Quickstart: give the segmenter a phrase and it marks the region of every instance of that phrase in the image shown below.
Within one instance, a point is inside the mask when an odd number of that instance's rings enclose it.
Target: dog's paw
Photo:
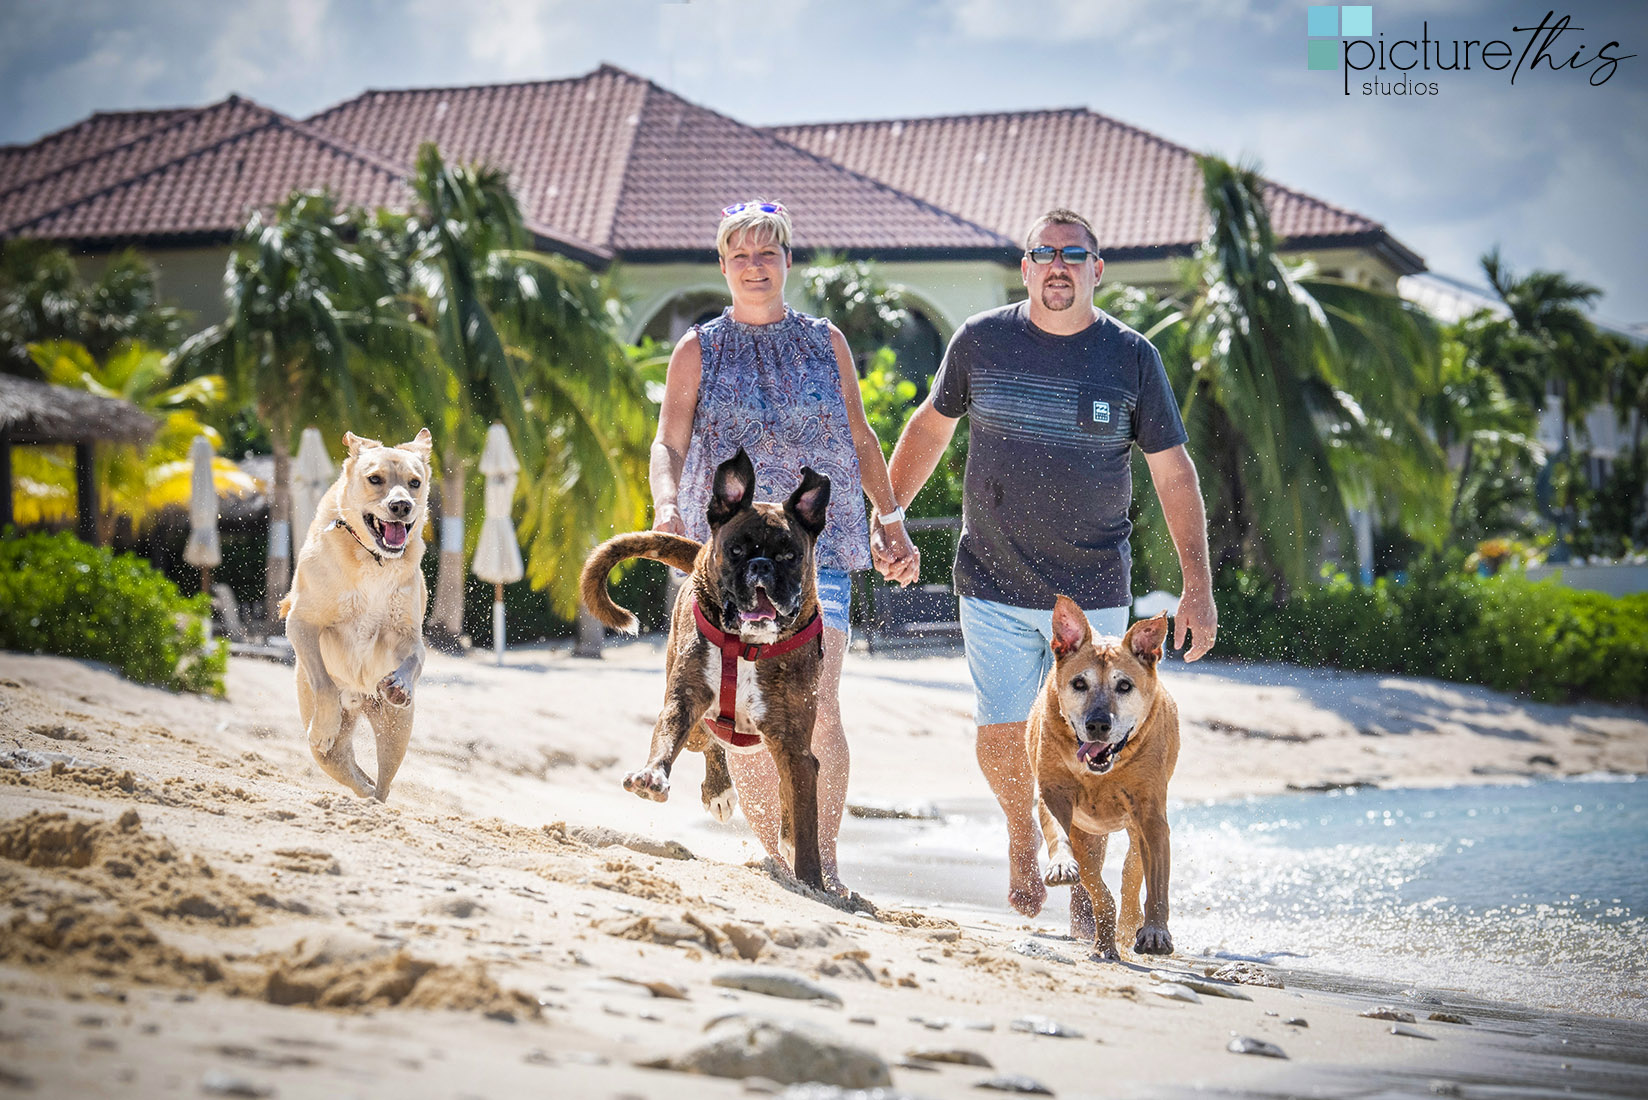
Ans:
[[[1079,880],[1079,869],[1075,860],[1071,857],[1065,857],[1058,859],[1050,860],[1049,865],[1044,875],[1044,881],[1047,886],[1068,886],[1077,884]]]
[[[377,686],[378,694],[390,705],[401,708],[410,706],[412,702],[411,685],[397,672],[392,672],[381,679]]]
[[[1146,923],[1137,932],[1133,949],[1135,954],[1171,955],[1174,949],[1171,935],[1165,926]]]
[[[662,802],[668,799],[670,783],[668,773],[661,767],[653,766],[628,773],[624,778],[623,783],[624,788],[644,798]]]
[[[1091,961],[1106,963],[1118,963],[1122,960],[1114,943],[1102,944],[1095,942],[1092,950],[1088,956]]]
[[[738,804],[738,799],[735,790],[730,787],[720,794],[709,799],[705,803],[706,810],[717,822],[724,823],[730,821]]]

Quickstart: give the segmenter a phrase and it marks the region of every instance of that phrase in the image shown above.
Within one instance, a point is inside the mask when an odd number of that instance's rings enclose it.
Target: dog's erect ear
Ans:
[[[1168,618],[1165,610],[1154,617],[1134,623],[1127,631],[1124,637],[1124,646],[1143,662],[1153,665],[1161,657],[1163,644],[1168,631]]]
[[[432,452],[432,435],[427,427],[421,429],[413,440],[400,445],[400,449],[411,451],[420,454],[427,464]]]
[[[801,483],[785,504],[785,511],[793,515],[803,528],[816,539],[826,527],[831,485],[829,478],[807,467],[803,467]]]
[[[349,458],[357,458],[359,453],[362,449],[381,447],[382,443],[378,440],[357,436],[352,432],[346,431],[343,438],[343,443]]]
[[[1091,642],[1091,626],[1086,615],[1075,601],[1061,594],[1057,596],[1052,616],[1052,648],[1056,656],[1062,658]]]
[[[712,494],[708,510],[708,521],[712,529],[721,526],[741,511],[753,507],[755,476],[753,465],[746,452],[741,447],[736,455],[718,466],[713,479]]]

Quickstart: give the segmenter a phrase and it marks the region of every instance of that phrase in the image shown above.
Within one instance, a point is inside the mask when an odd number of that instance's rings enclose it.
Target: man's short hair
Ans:
[[[733,238],[749,238],[750,243],[772,240],[788,253],[791,247],[791,222],[781,205],[777,211],[767,211],[760,208],[764,205],[780,205],[757,197],[742,204],[743,208],[723,218],[718,229],[716,244],[719,256],[725,260]]]
[[[1084,217],[1072,210],[1065,208],[1055,208],[1043,214],[1033,221],[1026,234],[1026,249],[1031,248],[1031,242],[1040,229],[1049,225],[1075,225],[1080,227],[1086,236],[1088,247],[1096,254],[1099,248],[1095,233],[1090,223]]]

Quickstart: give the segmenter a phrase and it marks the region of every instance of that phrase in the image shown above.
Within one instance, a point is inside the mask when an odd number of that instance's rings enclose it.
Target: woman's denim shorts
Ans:
[[[852,589],[852,577],[849,571],[821,568],[818,571],[817,590],[821,613],[825,626],[850,635],[850,612]]]

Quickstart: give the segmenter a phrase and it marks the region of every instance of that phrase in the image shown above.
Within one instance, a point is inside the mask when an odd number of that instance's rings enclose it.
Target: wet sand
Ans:
[[[1570,1017],[1288,971],[1285,988],[1240,987],[1252,1000],[1162,997],[1150,969],[1196,977],[1218,961],[1181,957],[1101,966],[1039,922],[935,898],[923,905],[881,903],[843,845],[842,876],[863,895],[847,903],[809,893],[763,863],[747,828],[714,824],[698,806],[696,760],[682,763],[670,803],[649,805],[620,790],[620,775],[641,761],[662,688],[660,647],[644,640],[589,663],[545,647],[512,653],[500,670],[484,654],[429,660],[411,750],[388,806],[360,801],[322,776],[307,756],[286,666],[234,659],[226,701],[173,696],[66,659],[0,654],[0,868],[0,1086],[46,1095],[504,1096],[530,1090],[570,1096],[749,1096],[745,1081],[646,1067],[706,1043],[705,1025],[731,1013],[750,1021],[797,1019],[880,1060],[894,1089],[916,1096],[972,1096],[981,1078],[1024,1075],[1061,1096],[1167,1095],[1198,1088],[1233,1094],[1426,1094],[1443,1077],[1469,1095],[1645,1094],[1643,1024]],[[1165,671],[1186,719],[1177,798],[1225,797],[1331,784],[1502,781],[1506,776],[1648,771],[1648,714],[1626,708],[1542,706],[1456,684],[1256,666],[1172,666]],[[892,659],[852,654],[844,682],[844,712],[854,755],[852,802],[877,805],[989,798],[973,759],[966,670],[957,656]],[[813,983],[836,999],[790,1000],[738,987],[748,967]],[[1276,1044],[1288,1060],[1229,1053],[1232,1035]],[[1375,1002],[1414,1013],[1413,1026],[1356,1015]],[[1013,1027],[1034,1016],[1081,1036],[1052,1037]],[[912,1058],[959,1050],[991,1067]],[[1426,1020],[1452,1009],[1470,1025]]]

